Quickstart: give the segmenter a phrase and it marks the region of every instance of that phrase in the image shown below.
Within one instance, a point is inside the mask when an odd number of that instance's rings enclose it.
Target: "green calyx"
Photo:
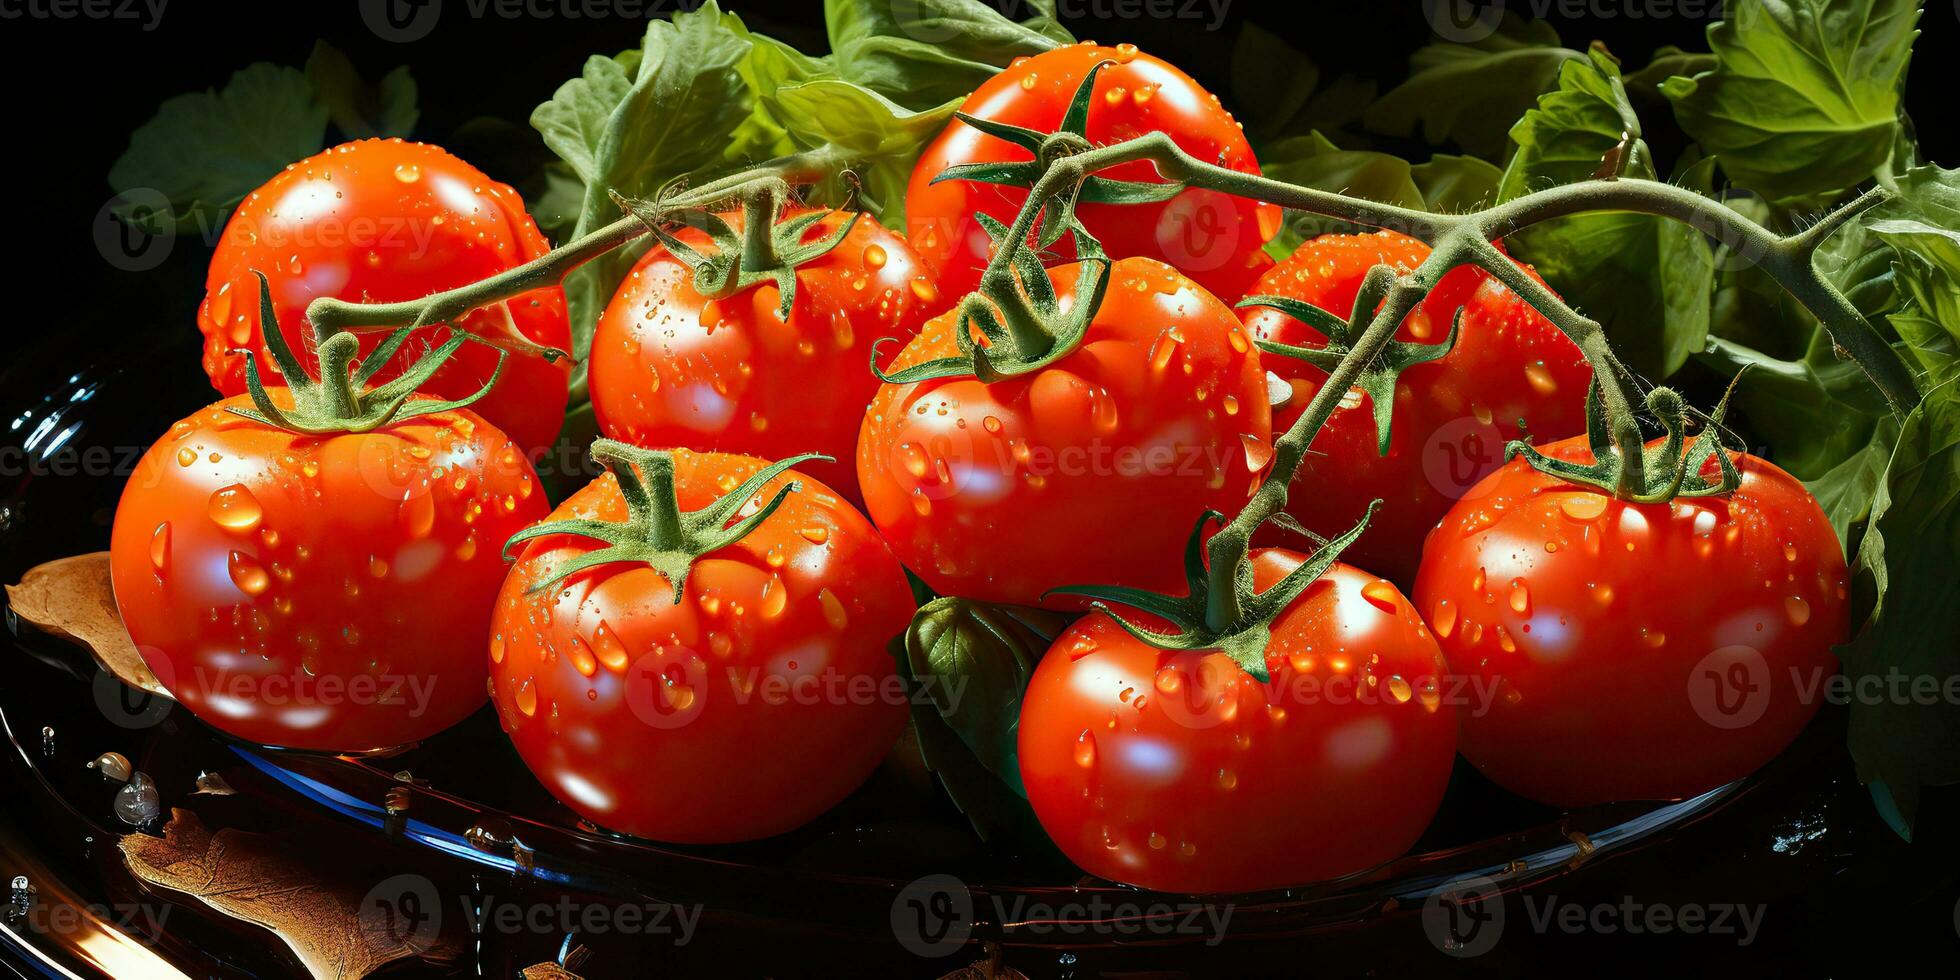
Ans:
[[[1587,391],[1588,439],[1595,462],[1583,464],[1548,457],[1524,441],[1513,440],[1506,445],[1506,459],[1521,456],[1535,469],[1570,483],[1592,486],[1634,503],[1659,503],[1675,499],[1722,495],[1735,491],[1742,478],[1729,452],[1721,445],[1721,422],[1734,389],[1733,382],[1713,412],[1705,416],[1688,408],[1681,396],[1670,388],[1656,387],[1646,395],[1646,406],[1663,427],[1667,435],[1659,446],[1643,446],[1641,459],[1631,465],[1614,440],[1611,419],[1600,398],[1596,381]],[[1705,424],[1705,431],[1689,442],[1685,431],[1690,413]],[[1719,463],[1719,477],[1712,481],[1701,473],[1711,457]]]
[[[826,254],[843,242],[863,214],[854,212],[834,233],[814,242],[804,242],[806,232],[832,212],[818,210],[784,219],[780,217],[791,193],[787,183],[779,179],[762,182],[739,197],[743,212],[743,227],[738,233],[722,216],[707,208],[667,206],[665,194],[647,202],[614,195],[614,200],[625,211],[640,221],[671,252],[693,269],[695,290],[707,298],[720,299],[735,295],[763,282],[774,281],[780,295],[777,316],[786,322],[793,308],[797,285],[795,269]],[[694,227],[709,236],[715,248],[707,254],[678,239],[670,230],[676,226]]]
[[[1262,684],[1271,680],[1265,661],[1273,622],[1363,533],[1381,501],[1375,500],[1355,527],[1318,547],[1303,563],[1264,591],[1254,591],[1251,562],[1242,559],[1229,568],[1207,568],[1205,533],[1209,526],[1224,520],[1220,512],[1208,511],[1200,517],[1188,540],[1184,558],[1187,595],[1173,596],[1120,586],[1067,586],[1047,593],[1090,597],[1094,608],[1106,614],[1134,638],[1161,650],[1219,650]],[[1177,632],[1159,632],[1128,621],[1110,608],[1109,603],[1124,605],[1169,621]],[[1219,536],[1237,533],[1237,527],[1228,525]]]
[[[709,505],[698,510],[681,512],[675,489],[674,457],[672,451],[644,449],[601,437],[593,442],[590,455],[614,475],[629,513],[624,522],[577,519],[543,522],[516,533],[506,542],[503,553],[507,561],[519,544],[542,536],[566,534],[602,542],[605,546],[561,563],[529,588],[530,594],[547,590],[573,575],[593,567],[622,562],[645,564],[669,580],[676,605],[681,601],[690,569],[697,559],[735,543],[766,521],[801,484],[791,480],[763,504],[745,513],[745,507],[769,481],[793,467],[809,461],[834,462],[831,457],[809,453],[770,464]]]
[[[1022,242],[1012,242],[1009,270],[997,277],[990,271],[983,279],[981,292],[965,296],[958,307],[954,338],[960,353],[887,373],[879,367],[883,348],[896,338],[883,338],[871,345],[871,370],[886,383],[909,383],[943,377],[975,377],[984,382],[1035,372],[1072,352],[1085,334],[1107,290],[1111,263],[1096,240],[1078,224],[1073,230],[1078,258],[1084,265],[1066,310],[1040,257]],[[976,213],[976,218],[1001,247],[1009,247],[1008,229],[990,216]]]
[[[1268,307],[1311,326],[1327,338],[1326,344],[1316,349],[1262,340],[1256,342],[1262,352],[1306,361],[1331,374],[1354,349],[1354,345],[1394,281],[1393,271],[1384,265],[1376,265],[1367,272],[1348,321],[1309,303],[1285,297],[1257,295],[1244,298],[1236,307]],[[1461,328],[1462,309],[1458,309],[1446,340],[1435,345],[1391,340],[1385,344],[1379,355],[1366,363],[1352,385],[1369,395],[1378,439],[1378,454],[1386,455],[1390,447],[1393,404],[1399,374],[1411,366],[1441,359],[1453,349]]]
[[[416,417],[467,407],[488,394],[499,378],[509,351],[499,347],[496,365],[486,382],[468,397],[451,400],[410,400],[415,393],[456,350],[475,339],[460,330],[417,360],[405,373],[386,383],[369,388],[366,384],[392,359],[417,327],[409,326],[396,329],[366,357],[360,357],[358,337],[346,332],[332,332],[320,338],[317,353],[321,374],[317,380],[309,376],[287,342],[277,322],[267,278],[254,269],[260,288],[260,322],[267,350],[292,397],[293,405],[282,409],[271,399],[253,356],[245,357],[246,384],[254,408],[230,407],[228,411],[260,423],[304,434],[329,434],[369,432]]]
[[[1035,158],[1024,162],[959,164],[942,171],[931,181],[959,180],[1027,188],[1032,188],[1057,160],[1092,149],[1086,134],[1087,118],[1098,73],[1116,62],[1106,60],[1092,67],[1074,93],[1058,130],[1048,133],[955,112],[955,117],[969,126],[1028,151]],[[1038,242],[1045,248],[1056,243],[1074,222],[1074,209],[1078,203],[1128,204],[1158,203],[1169,200],[1186,189],[1184,183],[1125,181],[1090,175],[1057,192],[1043,204]]]

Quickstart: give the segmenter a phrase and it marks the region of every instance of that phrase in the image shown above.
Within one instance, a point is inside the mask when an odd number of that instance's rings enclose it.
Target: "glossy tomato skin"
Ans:
[[[1411,606],[1387,581],[1338,562],[1275,622],[1267,660],[1271,681],[1263,686],[1220,652],[1164,652],[1132,638],[1102,612],[1086,617],[1061,636],[1041,661],[1024,697],[1018,736],[1019,765],[1029,800],[1045,830],[1079,867],[1101,877],[1156,890],[1201,893],[1281,888],[1346,875],[1397,857],[1417,840],[1441,801],[1455,755],[1456,717],[1442,702],[1444,662],[1429,631]],[[1263,590],[1301,562],[1300,554],[1266,548],[1254,554],[1255,586]]]
[[[1098,76],[1085,132],[1092,145],[1107,145],[1161,130],[1195,158],[1247,173],[1258,173],[1257,160],[1238,126],[1216,99],[1180,70],[1127,44],[1110,47],[1081,43],[1021,59],[981,85],[960,107],[968,115],[1045,132],[1056,131],[1079,84],[1098,62],[1116,62]],[[1131,205],[1083,204],[1076,213],[1112,257],[1139,256],[1167,261],[1220,297],[1237,297],[1271,261],[1261,249],[1278,229],[1282,213],[1275,206],[1205,189],[1188,189],[1167,203]],[[1027,161],[1032,154],[956,120],[922,152],[907,190],[907,237],[937,276],[943,293],[956,298],[975,289],[993,245],[974,215],[982,212],[1010,225],[1028,195],[1025,188],[953,180],[931,183],[946,168],[960,164]],[[1100,172],[1115,180],[1160,181],[1152,164],[1144,160]]]
[[[1413,582],[1425,535],[1454,503],[1501,463],[1504,443],[1519,436],[1519,418],[1536,438],[1561,438],[1584,431],[1583,401],[1591,372],[1578,348],[1545,318],[1479,268],[1463,267],[1450,271],[1399,328],[1400,340],[1437,344],[1447,337],[1458,308],[1464,314],[1456,346],[1443,358],[1406,369],[1397,386],[1389,453],[1380,455],[1370,398],[1357,392],[1328,419],[1298,471],[1286,510],[1308,528],[1330,537],[1350,529],[1376,497],[1385,503],[1368,530],[1342,557],[1406,586]],[[1364,235],[1325,235],[1311,240],[1261,278],[1249,292],[1303,300],[1346,318],[1368,268],[1382,261],[1408,272],[1429,256],[1427,245],[1399,233],[1383,231]],[[1327,373],[1299,359],[1269,355],[1263,364],[1293,385],[1294,397],[1275,414],[1274,428],[1281,433],[1297,419]],[[1313,348],[1326,343],[1320,332],[1269,307],[1242,308],[1247,326],[1258,338]],[[1263,540],[1282,541],[1281,532],[1269,529]]]
[[[528,462],[508,437],[467,410],[431,414],[366,434],[302,436],[232,415],[225,408],[251,404],[242,396],[220,402],[177,423],[140,459],[117,508],[111,546],[113,587],[123,620],[150,667],[178,701],[207,724],[249,742],[323,751],[356,751],[400,745],[430,736],[462,719],[485,702],[486,671],[481,657],[493,601],[506,570],[498,554],[505,538],[542,516],[547,506]],[[286,402],[285,389],[271,389],[275,401]]]
[[[1765,764],[1793,740],[1818,707],[1817,691],[1837,666],[1830,647],[1848,638],[1847,566],[1826,515],[1795,478],[1764,460],[1737,456],[1743,482],[1732,496],[1685,499],[1669,504],[1633,504],[1556,480],[1515,459],[1485,479],[1481,494],[1454,507],[1429,538],[1415,594],[1455,672],[1464,677],[1463,755],[1501,786],[1540,802],[1575,807],[1610,801],[1687,797],[1740,777]],[[1582,437],[1545,448],[1560,459],[1591,461]]]
[[[1181,554],[1191,529],[1206,508],[1230,514],[1243,505],[1271,457],[1270,413],[1258,354],[1228,307],[1160,261],[1132,258],[1115,262],[1106,295],[1078,348],[1041,370],[984,384],[971,376],[882,386],[868,411],[858,440],[857,469],[868,512],[901,560],[940,594],[1026,605],[1042,604],[1044,592],[1066,585],[1113,584],[1181,591]],[[956,354],[954,316],[934,318],[892,363],[896,368]],[[1051,271],[1058,293],[1069,298],[1082,265],[1072,264]]]
[[[665,579],[643,564],[598,565],[536,595],[527,591],[547,570],[596,546],[585,539],[554,534],[526,544],[499,598],[489,647],[494,705],[517,751],[546,788],[583,817],[615,831],[669,842],[714,843],[757,839],[793,830],[843,799],[879,764],[904,727],[909,711],[885,644],[905,628],[914,607],[902,570],[866,520],[819,481],[798,476],[803,487],[748,536],[695,562],[679,605]],[[753,457],[674,452],[677,494],[683,511],[702,508],[766,465]],[[622,521],[628,513],[610,472],[562,503],[553,517]],[[780,476],[760,493],[765,500],[785,478]]]
[[[948,306],[906,242],[864,214],[837,247],[796,269],[797,290],[789,321],[778,319],[778,286],[765,282],[724,300],[705,300],[693,287],[693,271],[664,246],[654,246],[624,280],[599,322],[589,362],[593,406],[603,433],[614,439],[651,448],[681,447],[778,459],[814,451],[841,461],[803,467],[854,503],[860,499],[851,458],[861,414],[880,384],[869,368],[871,346],[886,337],[908,342],[928,316]],[[834,211],[807,231],[805,241],[828,239],[850,215]],[[705,234],[686,228],[678,237],[708,255],[714,250]],[[722,216],[739,230],[739,213]]]
[[[245,392],[245,352],[257,358],[261,376],[277,384],[277,370],[265,347],[256,270],[269,279],[277,319],[289,345],[316,376],[315,341],[304,314],[309,302],[325,295],[352,302],[407,301],[486,278],[544,254],[549,248],[516,192],[438,147],[395,139],[348,142],[291,165],[244,199],[226,227],[213,256],[197,321],[205,339],[203,365],[214,386],[226,396]],[[495,388],[472,407],[529,452],[549,445],[561,427],[571,363],[526,353],[509,356]],[[570,340],[563,290],[551,285],[462,317],[462,328],[491,340],[515,332],[537,344],[569,350]],[[464,398],[479,389],[495,369],[498,351],[473,343],[457,351],[420,390],[444,398]],[[429,344],[441,344],[449,328],[439,326],[405,347],[375,380],[394,378]],[[383,334],[363,339],[363,350],[373,349]]]

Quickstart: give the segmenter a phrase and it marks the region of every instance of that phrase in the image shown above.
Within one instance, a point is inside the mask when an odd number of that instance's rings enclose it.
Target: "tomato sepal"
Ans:
[[[1365,514],[1350,530],[1320,545],[1306,560],[1264,591],[1255,591],[1251,562],[1241,560],[1232,569],[1213,571],[1205,562],[1206,531],[1210,524],[1224,520],[1222,514],[1210,510],[1200,517],[1188,540],[1185,555],[1186,595],[1172,596],[1129,587],[1090,585],[1060,587],[1046,595],[1072,595],[1092,599],[1091,607],[1107,615],[1130,636],[1157,649],[1176,651],[1215,650],[1222,652],[1262,685],[1271,681],[1265,654],[1272,640],[1271,624],[1362,535],[1381,502],[1378,498],[1369,505]],[[1111,608],[1110,603],[1121,604],[1170,622],[1177,632],[1157,631],[1126,619]]]
[[[254,407],[228,406],[225,411],[261,424],[309,435],[371,432],[416,417],[468,407],[490,393],[500,377],[510,351],[500,347],[490,376],[475,392],[462,398],[446,400],[410,399],[464,343],[482,342],[460,331],[418,359],[408,370],[389,382],[370,388],[366,385],[393,356],[417,327],[400,327],[358,364],[359,340],[349,332],[331,332],[319,341],[320,379],[310,378],[278,328],[268,280],[263,273],[253,270],[260,283],[261,322],[273,327],[265,331],[266,347],[294,403],[283,409],[272,399],[254,357],[243,360],[246,386]]]
[[[615,203],[646,226],[661,244],[694,271],[693,287],[704,297],[719,299],[735,295],[765,281],[773,281],[779,290],[778,317],[787,321],[794,305],[797,286],[795,269],[826,254],[843,242],[864,214],[854,211],[833,233],[815,242],[803,242],[804,233],[830,214],[820,209],[777,220],[790,193],[786,181],[769,182],[742,197],[744,224],[739,233],[723,216],[707,208],[670,208],[659,197],[647,202],[612,193]],[[697,229],[709,236],[716,248],[712,254],[704,253],[675,236],[669,228],[676,224]]]
[[[1543,453],[1522,439],[1507,443],[1505,460],[1522,457],[1531,468],[1569,483],[1593,487],[1635,503],[1667,502],[1675,499],[1728,495],[1741,485],[1741,474],[1728,450],[1721,444],[1722,422],[1735,387],[1733,381],[1713,411],[1705,415],[1691,409],[1677,392],[1668,387],[1655,387],[1646,397],[1647,408],[1662,424],[1667,436],[1659,446],[1643,446],[1639,459],[1631,461],[1615,446],[1611,420],[1596,380],[1587,391],[1587,438],[1595,462],[1588,464],[1559,459]],[[1685,435],[1690,413],[1703,422],[1707,429],[1690,442]],[[1711,458],[1719,467],[1719,477],[1712,480],[1702,474]]]
[[[647,565],[669,582],[676,606],[683,600],[688,575],[696,559],[736,543],[765,521],[802,485],[794,479],[782,485],[767,502],[746,513],[741,512],[768,482],[797,465],[810,461],[833,462],[833,458],[816,454],[799,455],[770,464],[710,504],[698,510],[682,512],[676,495],[673,452],[664,450],[647,450],[603,437],[594,441],[590,454],[613,475],[629,512],[627,520],[619,522],[578,519],[541,522],[508,538],[502,553],[508,561],[517,545],[541,537],[564,534],[600,541],[604,546],[561,563],[530,585],[527,595],[546,591],[574,575],[598,566],[617,563],[634,563]]]

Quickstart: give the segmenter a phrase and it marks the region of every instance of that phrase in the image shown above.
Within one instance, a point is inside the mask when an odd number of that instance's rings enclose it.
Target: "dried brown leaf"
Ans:
[[[48,633],[73,641],[89,649],[99,665],[127,685],[165,697],[170,696],[143,659],[122,623],[111,585],[109,553],[97,552],[51,561],[28,570],[20,583],[6,587],[8,602],[19,618]]]

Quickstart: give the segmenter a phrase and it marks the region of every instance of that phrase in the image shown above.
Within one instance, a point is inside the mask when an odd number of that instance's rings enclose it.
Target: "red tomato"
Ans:
[[[256,270],[270,279],[275,312],[289,344],[310,372],[317,374],[313,332],[304,315],[308,303],[321,296],[364,302],[407,301],[489,277],[544,254],[549,248],[515,191],[435,146],[390,139],[348,142],[290,166],[246,198],[229,222],[212,258],[197,323],[205,338],[203,365],[217,390],[229,396],[245,392],[245,353],[258,357],[261,376],[276,384],[279,374],[264,345]],[[570,367],[567,358],[552,364],[536,354],[519,353],[509,357],[494,389],[471,409],[506,432],[528,453],[550,445],[562,424]],[[563,292],[552,285],[465,315],[456,325],[490,341],[516,334],[540,345],[569,350],[570,340]],[[482,387],[496,365],[498,351],[473,343],[456,352],[420,390],[444,398],[464,398]],[[427,347],[442,344],[449,330],[439,327],[404,348],[374,380],[378,383],[396,376]],[[384,334],[364,338],[363,350],[372,350]]]
[[[243,396],[222,401],[177,423],[142,458],[117,508],[111,546],[113,589],[124,622],[152,670],[176,699],[211,726],[250,742],[327,751],[367,750],[413,742],[450,726],[484,704],[487,673],[482,656],[494,596],[506,572],[498,553],[504,540],[547,510],[530,465],[510,439],[466,409],[422,416],[365,434],[302,436],[227,413],[253,403]],[[291,405],[286,389],[269,389],[276,404]]]
[[[1263,686],[1222,652],[1156,650],[1129,635],[1102,613],[1083,618],[1057,641],[1038,666],[1024,698],[1018,733],[1019,763],[1028,798],[1044,828],[1068,857],[1091,874],[1145,888],[1182,892],[1248,891],[1298,885],[1362,870],[1403,854],[1421,834],[1441,801],[1455,755],[1456,718],[1442,706],[1444,661],[1422,619],[1390,583],[1338,562],[1277,618],[1266,661],[1272,681]],[[1268,548],[1254,553],[1255,588],[1266,589],[1304,560],[1298,553]]]
[[[1441,359],[1409,367],[1398,380],[1389,453],[1380,455],[1371,399],[1355,391],[1319,432],[1296,475],[1287,510],[1309,529],[1332,536],[1350,529],[1376,497],[1385,504],[1368,530],[1342,557],[1406,585],[1414,579],[1424,536],[1457,499],[1502,462],[1505,442],[1518,437],[1521,417],[1535,437],[1559,438],[1584,431],[1583,397],[1592,374],[1578,348],[1545,318],[1481,269],[1465,266],[1449,272],[1400,326],[1399,340],[1436,344],[1446,339],[1459,307],[1464,316],[1455,348]],[[1346,319],[1368,268],[1383,262],[1411,271],[1430,254],[1427,245],[1392,231],[1363,235],[1327,235],[1312,239],[1261,279],[1249,292],[1303,300]],[[1266,356],[1264,366],[1292,383],[1295,397],[1274,417],[1275,430],[1284,431],[1300,414],[1327,374],[1296,358]],[[1249,329],[1259,338],[1298,346],[1321,347],[1326,339],[1316,330],[1271,308],[1241,309]],[[1278,532],[1269,530],[1260,540],[1283,540]]]
[[[888,336],[910,341],[928,315],[941,308],[939,293],[904,240],[865,215],[835,249],[797,268],[795,301],[788,323],[777,317],[781,297],[776,284],[765,282],[724,300],[705,300],[693,287],[693,271],[663,246],[654,246],[627,277],[600,320],[589,361],[592,401],[602,431],[611,438],[647,447],[724,451],[774,459],[819,452],[847,462],[805,466],[854,503],[859,500],[856,475],[849,461],[863,410],[879,386],[869,367],[870,345]],[[821,219],[803,236],[805,241],[827,240],[849,216],[840,212]],[[687,228],[678,237],[708,255],[715,251],[704,233]],[[722,216],[740,230],[740,213]]]
[[[1097,77],[1085,135],[1093,145],[1107,145],[1161,130],[1195,158],[1247,173],[1258,173],[1258,163],[1237,124],[1216,99],[1180,70],[1129,45],[1105,47],[1084,42],[1020,60],[981,85],[960,107],[968,115],[1047,133],[1059,129],[1075,91],[1092,68],[1104,61],[1116,62]],[[1276,206],[1194,187],[1163,203],[1131,205],[1083,204],[1077,216],[1112,257],[1140,256],[1165,260],[1220,297],[1237,297],[1270,262],[1261,247],[1279,228],[1282,213]],[[906,199],[907,235],[950,298],[972,292],[993,251],[990,238],[973,216],[982,212],[1010,225],[1028,195],[1024,188],[953,180],[931,184],[947,167],[963,164],[1026,161],[1034,157],[1027,151],[956,120],[925,149],[913,172]],[[1141,161],[1100,172],[1113,180],[1161,182],[1152,163]]]
[[[1739,454],[1742,485],[1730,496],[1682,499],[1670,504],[1634,504],[1542,474],[1518,458],[1504,465],[1448,514],[1429,539],[1414,594],[1466,689],[1462,751],[1486,776],[1522,796],[1560,806],[1694,795],[1750,773],[1788,746],[1818,707],[1817,687],[1836,667],[1831,648],[1848,637],[1846,564],[1826,515],[1798,481],[1769,462]],[[1583,463],[1592,458],[1583,438],[1547,446],[1548,455]]]
[[[863,421],[856,466],[868,512],[901,560],[940,594],[1024,605],[1040,604],[1045,592],[1065,585],[1118,584],[1161,590],[1182,588],[1182,551],[1193,524],[1206,509],[1229,513],[1242,506],[1272,455],[1270,417],[1260,358],[1231,310],[1172,268],[1153,260],[1131,258],[1114,263],[1106,296],[1077,348],[1043,369],[986,384],[970,376],[882,386]],[[894,360],[894,369],[956,354],[954,315],[935,318]],[[1052,277],[1067,309],[1081,264],[1053,269]]]
[[[584,570],[537,594],[527,591],[553,568],[599,546],[584,538],[554,534],[526,543],[497,603],[490,652],[494,705],[519,754],[547,789],[583,817],[612,830],[663,841],[705,843],[752,840],[793,830],[843,799],[878,765],[905,725],[909,709],[885,644],[908,624],[914,604],[901,568],[865,519],[817,480],[797,476],[803,486],[746,537],[695,562],[679,604],[667,580],[644,564],[615,563]],[[683,510],[700,510],[766,465],[750,457],[674,451],[676,495]],[[568,499],[552,516],[619,522],[628,515],[616,478],[609,472]],[[766,501],[787,478],[779,475],[757,495]]]

